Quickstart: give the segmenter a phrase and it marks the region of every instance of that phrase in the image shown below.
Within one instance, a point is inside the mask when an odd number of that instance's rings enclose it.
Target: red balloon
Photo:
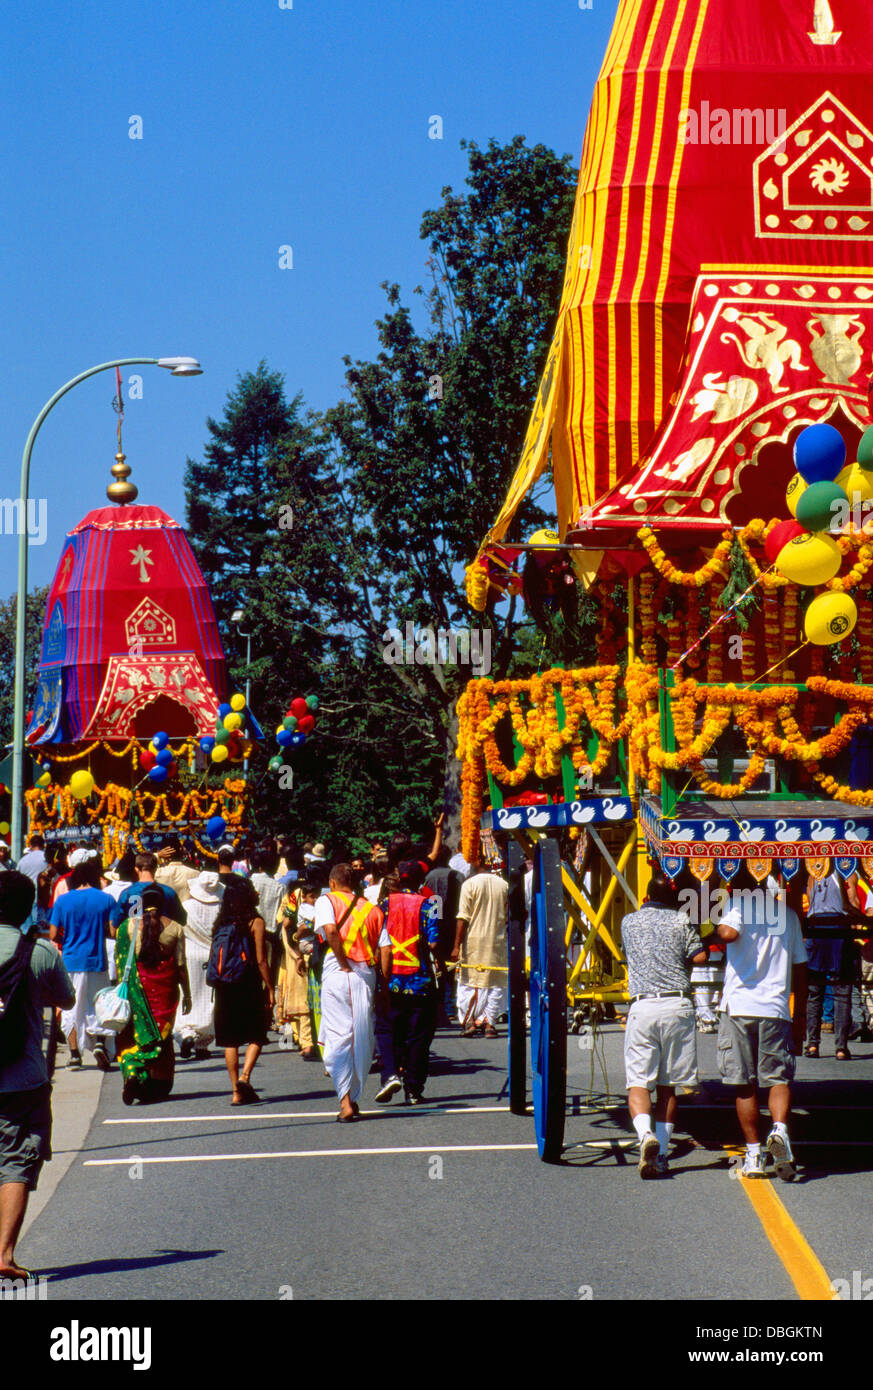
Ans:
[[[291,704],[289,714],[295,717],[299,720],[306,716],[309,712],[305,699],[301,697],[296,697]]]
[[[315,719],[310,713],[298,719],[298,731],[307,734],[315,727]]]
[[[140,766],[143,771],[148,771],[156,765],[156,755],[146,748],[140,755]]]
[[[178,773],[178,763],[174,760],[169,764],[168,769],[168,777],[170,778],[175,777]]]
[[[789,519],[778,523],[770,532],[765,541],[764,548],[766,557],[770,564],[774,563],[784,546],[796,537],[805,534],[804,528],[795,520]]]

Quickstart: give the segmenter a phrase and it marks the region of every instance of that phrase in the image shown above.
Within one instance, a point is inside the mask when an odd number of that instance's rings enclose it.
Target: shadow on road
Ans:
[[[151,1268],[213,1258],[226,1252],[222,1249],[210,1249],[201,1251],[171,1250],[157,1251],[150,1257],[107,1259],[61,1266],[45,1267],[40,1270],[40,1274],[58,1283],[66,1279],[111,1273],[121,1273],[133,1270]]]

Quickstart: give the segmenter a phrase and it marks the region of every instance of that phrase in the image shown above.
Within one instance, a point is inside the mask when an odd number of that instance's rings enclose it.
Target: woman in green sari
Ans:
[[[128,979],[128,996],[131,1009],[131,1020],[118,1039],[118,1059],[124,1081],[123,1100],[126,1105],[151,1103],[165,1099],[171,1093],[174,1077],[173,1029],[181,989],[183,1012],[189,1012],[191,1005],[184,932],[181,926],[162,915],[166,903],[160,886],[149,884],[142,894],[142,917],[139,924],[129,917],[119,927],[116,942],[116,960],[119,980],[123,977],[131,942],[131,931],[138,926],[134,961]]]

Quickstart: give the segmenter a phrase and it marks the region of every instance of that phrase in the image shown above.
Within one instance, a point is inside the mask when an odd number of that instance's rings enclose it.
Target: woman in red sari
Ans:
[[[149,884],[141,895],[143,917],[138,927],[134,962],[128,980],[128,996],[131,1007],[131,1021],[118,1038],[118,1059],[124,1080],[123,1101],[129,1105],[155,1102],[165,1099],[171,1093],[174,1077],[173,1029],[181,991],[183,1012],[190,1012],[191,1005],[184,932],[181,926],[162,914],[166,902],[160,886]],[[116,960],[119,980],[123,979],[135,920],[127,919],[119,929],[116,944]]]

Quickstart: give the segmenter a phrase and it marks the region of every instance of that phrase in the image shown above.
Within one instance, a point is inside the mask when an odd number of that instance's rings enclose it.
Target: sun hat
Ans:
[[[220,903],[223,891],[219,874],[214,871],[205,870],[188,883],[188,894],[197,901],[207,905],[216,905]]]
[[[85,863],[91,859],[97,857],[97,851],[92,849],[80,848],[72,852],[69,858],[69,867],[74,868]]]
[[[310,857],[311,860],[322,861],[326,859],[326,849],[324,845],[320,843],[313,845]]]

